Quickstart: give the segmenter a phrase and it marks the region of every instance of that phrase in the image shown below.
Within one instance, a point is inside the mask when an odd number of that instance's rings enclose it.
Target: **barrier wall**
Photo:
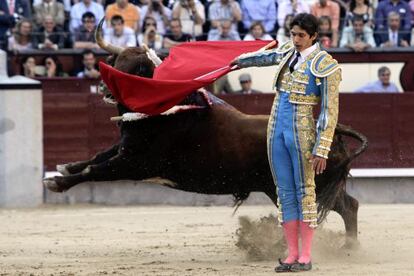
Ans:
[[[44,151],[45,167],[46,171],[55,170],[56,164],[86,159],[91,157],[97,152],[110,146],[118,140],[119,136],[116,123],[109,121],[110,117],[117,115],[114,107],[104,104],[99,95],[90,92],[95,90],[98,81],[65,78],[61,79],[43,80],[44,136]],[[352,166],[357,168],[414,167],[414,130],[411,126],[414,119],[414,114],[411,110],[414,106],[414,93],[390,94],[355,94],[342,93],[340,97],[340,123],[349,125],[367,136],[369,140],[369,148]],[[225,95],[221,97],[242,111],[251,114],[268,114],[273,100],[273,94],[260,94],[256,95]]]

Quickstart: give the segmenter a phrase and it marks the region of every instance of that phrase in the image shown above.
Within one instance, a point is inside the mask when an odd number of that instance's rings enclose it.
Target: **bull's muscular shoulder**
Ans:
[[[325,51],[320,51],[312,60],[310,70],[313,75],[317,77],[326,77],[328,76],[340,68],[338,62],[329,54]]]
[[[276,49],[276,53],[281,54],[285,54],[294,49],[294,46],[291,40],[288,41],[284,43],[279,47]]]

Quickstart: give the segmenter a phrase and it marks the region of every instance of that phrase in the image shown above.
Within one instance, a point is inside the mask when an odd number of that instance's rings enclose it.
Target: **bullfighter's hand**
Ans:
[[[313,156],[311,159],[313,169],[315,170],[316,175],[320,174],[324,173],[323,172],[326,168],[326,159],[318,156]]]

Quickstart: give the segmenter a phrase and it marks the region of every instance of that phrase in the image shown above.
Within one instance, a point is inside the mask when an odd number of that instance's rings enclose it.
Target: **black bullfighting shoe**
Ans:
[[[297,262],[297,263],[292,264],[290,269],[291,269],[292,272],[296,272],[309,271],[312,269],[312,264],[311,262],[307,263],[301,263]]]
[[[291,268],[293,264],[296,264],[296,262],[292,264],[284,263],[281,259],[277,260],[279,261],[279,265],[275,268],[275,272],[279,273],[286,272],[291,272]]]

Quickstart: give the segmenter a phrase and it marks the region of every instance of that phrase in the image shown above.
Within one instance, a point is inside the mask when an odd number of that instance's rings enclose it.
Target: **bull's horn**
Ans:
[[[142,44],[142,48],[146,51],[147,58],[148,57],[153,63],[157,68],[162,62],[162,61],[158,56],[154,50],[149,48],[148,47],[146,44]]]
[[[119,55],[124,49],[123,47],[118,47],[120,46],[113,45],[104,41],[102,33],[102,26],[105,20],[105,17],[103,17],[100,21],[95,31],[95,39],[97,44],[103,49],[113,54]]]

